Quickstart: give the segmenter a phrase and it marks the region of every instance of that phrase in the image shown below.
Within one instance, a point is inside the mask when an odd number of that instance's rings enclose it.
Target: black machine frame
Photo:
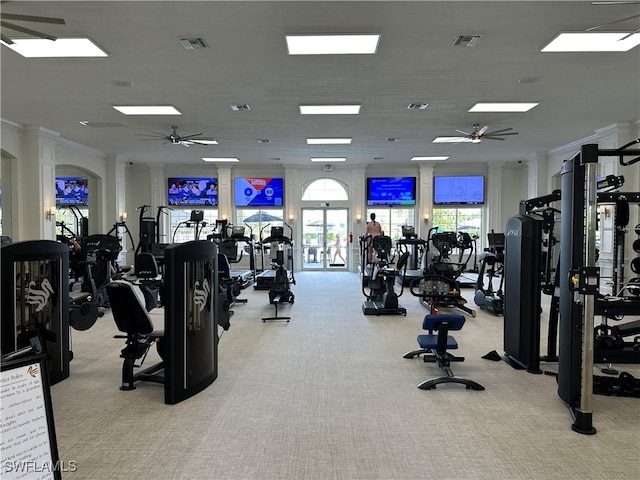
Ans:
[[[593,404],[594,323],[595,307],[599,286],[599,268],[595,266],[596,258],[597,202],[597,164],[600,157],[618,157],[620,165],[629,166],[640,162],[640,150],[628,148],[640,142],[638,138],[616,149],[599,149],[597,144],[582,145],[579,154],[564,162],[561,174],[562,184],[561,222],[563,226],[561,234],[559,287],[560,293],[559,355],[558,368],[558,395],[569,407],[573,419],[572,430],[582,434],[595,434],[597,430],[593,426]],[[630,155],[636,158],[625,161]]]

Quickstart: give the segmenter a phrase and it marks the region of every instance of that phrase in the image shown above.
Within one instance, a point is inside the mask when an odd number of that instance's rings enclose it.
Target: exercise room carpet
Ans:
[[[570,414],[556,392],[556,379],[548,375],[533,375],[480,357],[493,350],[502,353],[502,318],[478,310],[477,318],[468,317],[464,330],[454,333],[466,362],[452,364],[453,373],[482,383],[486,391],[467,390],[461,385],[442,386],[432,391],[419,390],[416,384],[441,373],[435,364],[401,357],[414,348],[426,310],[406,290],[399,303],[408,309],[407,316],[364,316],[360,308],[363,300],[358,274],[334,272],[304,272],[296,275],[295,304],[282,306],[278,312],[292,317],[291,322],[261,322],[261,317],[274,314],[265,291],[243,290],[249,304],[235,306],[231,329],[219,340],[219,378],[203,392],[177,405],[165,405],[162,385],[141,382],[135,391],[120,391],[122,340],[112,338],[117,331],[109,313],[90,330],[72,333],[73,358],[70,378],[52,387],[55,423],[61,461],[76,461],[77,471],[63,474],[65,479],[135,479],[139,480],[226,479],[329,479],[398,480],[425,479],[640,479],[640,401],[636,398],[594,396],[594,437],[572,432]],[[617,365],[620,370],[639,375],[637,366]],[[473,307],[473,290],[465,289],[462,293]],[[145,361],[146,367],[159,359],[154,350]],[[543,365],[543,369],[556,370],[556,364]]]

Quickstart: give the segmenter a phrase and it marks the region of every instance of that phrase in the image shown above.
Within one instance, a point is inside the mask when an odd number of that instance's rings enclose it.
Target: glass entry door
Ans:
[[[336,209],[322,208],[320,209],[303,209],[302,213],[303,227],[303,244],[302,248],[303,260],[303,269],[332,270],[346,270],[348,266],[349,237],[348,226],[348,209]]]

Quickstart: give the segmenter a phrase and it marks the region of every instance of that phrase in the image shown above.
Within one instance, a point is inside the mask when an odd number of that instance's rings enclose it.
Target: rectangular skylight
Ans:
[[[465,137],[437,137],[431,142],[434,143],[458,143],[471,142],[473,141],[469,138]]]
[[[31,58],[73,57],[107,57],[108,53],[88,38],[59,38],[54,41],[46,39],[34,38],[12,38],[13,44],[2,43],[6,46],[24,57]]]
[[[344,115],[353,114],[359,114],[360,109],[360,105],[299,105],[300,113],[304,115],[307,114],[311,115],[316,114],[320,115],[323,114],[346,114]]]
[[[126,115],[181,115],[181,112],[173,106],[169,105],[147,106],[128,106],[113,106],[113,108],[122,113]]]
[[[239,162],[239,159],[234,157],[202,157],[202,160],[206,162],[231,162],[235,163]]]
[[[311,162],[322,162],[326,163],[335,162],[346,162],[346,157],[312,157],[310,158]]]
[[[606,32],[562,32],[542,48],[540,52],[621,52],[630,50],[640,44],[640,33],[630,34],[630,32],[618,32],[614,33]]]
[[[526,112],[538,105],[538,103],[532,102],[524,102],[520,103],[516,102],[492,102],[490,103],[477,103],[467,111],[470,112]]]
[[[411,158],[411,161],[442,161],[446,160],[450,158],[449,156],[415,156]]]
[[[317,144],[315,145],[320,145],[351,144],[352,140],[351,138],[307,138],[306,143],[310,145]]]
[[[367,34],[365,35],[353,34],[340,35],[329,34],[325,35],[286,35],[286,41],[289,55],[311,55],[334,54],[375,54],[380,36],[377,34]]]

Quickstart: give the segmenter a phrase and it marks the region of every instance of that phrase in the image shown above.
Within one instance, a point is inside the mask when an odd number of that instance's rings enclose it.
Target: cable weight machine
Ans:
[[[582,434],[595,434],[597,430],[593,426],[593,384],[595,299],[599,292],[600,272],[596,265],[597,195],[597,164],[600,157],[618,157],[621,166],[629,166],[640,162],[640,149],[629,149],[632,145],[640,143],[639,138],[617,149],[599,149],[597,144],[583,145],[579,154],[564,162],[561,173],[562,181],[560,263],[559,281],[560,293],[559,353],[558,372],[558,394],[568,405],[573,419],[572,430]],[[636,157],[625,162],[628,156]]]

